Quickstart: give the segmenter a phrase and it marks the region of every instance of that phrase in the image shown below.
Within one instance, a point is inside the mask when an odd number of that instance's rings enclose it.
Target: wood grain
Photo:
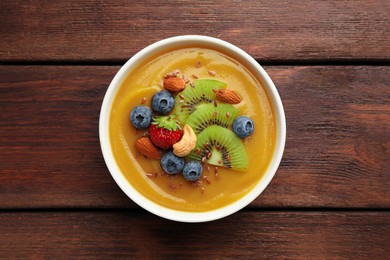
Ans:
[[[279,170],[268,188],[250,207],[344,207],[390,208],[390,186],[390,151],[390,67],[338,67],[316,66],[312,67],[266,67],[276,85],[284,103],[287,121],[287,140],[285,153]],[[14,208],[131,207],[135,206],[118,188],[106,168],[101,154],[98,137],[98,120],[101,103],[105,92],[118,67],[86,66],[0,66],[0,194],[0,208],[7,209]]]
[[[349,259],[353,258],[364,259],[385,259],[390,249],[390,214],[385,212],[356,213],[264,212],[241,212],[219,221],[194,225],[173,222],[136,211],[107,213],[107,212],[27,213],[17,212],[0,214],[0,258],[15,259],[45,259],[49,258],[72,259],[96,258],[101,259],[113,258],[160,259],[202,259],[206,256],[210,258],[267,259]]]
[[[140,49],[154,42],[167,37],[186,34],[199,34],[217,37],[237,45],[259,60],[269,61],[314,60],[388,60],[390,56],[388,45],[390,41],[390,2],[386,0],[367,1],[363,0],[350,1],[346,0],[337,1],[307,0],[299,1],[260,1],[256,0],[244,1],[197,1],[179,0],[166,2],[153,0],[141,1],[108,1],[94,0],[78,1],[74,0],[56,2],[44,0],[32,1],[1,0],[0,5],[0,61],[125,61]]]

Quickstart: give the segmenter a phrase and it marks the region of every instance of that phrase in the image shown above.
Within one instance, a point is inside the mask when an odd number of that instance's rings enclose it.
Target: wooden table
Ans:
[[[155,0],[141,1],[43,1],[1,0],[0,8],[0,258],[66,259],[93,258],[206,258],[272,259],[276,258],[329,259],[389,259],[390,254],[390,0],[325,1],[320,0],[282,1],[159,1]],[[184,34],[203,34],[229,41],[251,54],[269,73],[278,89],[285,107],[287,123],[287,139],[285,153],[277,174],[265,192],[246,208],[231,216],[218,221],[200,224],[177,223],[156,217],[137,206],[123,194],[111,177],[102,158],[98,137],[98,120],[101,103],[108,85],[122,64],[143,47],[164,38]]]

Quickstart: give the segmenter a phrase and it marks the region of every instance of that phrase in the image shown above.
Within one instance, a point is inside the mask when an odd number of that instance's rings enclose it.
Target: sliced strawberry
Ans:
[[[154,145],[160,148],[165,149],[169,149],[182,138],[183,132],[178,122],[175,118],[175,115],[171,115],[169,116],[161,116],[153,119],[153,121],[149,128],[150,139]]]

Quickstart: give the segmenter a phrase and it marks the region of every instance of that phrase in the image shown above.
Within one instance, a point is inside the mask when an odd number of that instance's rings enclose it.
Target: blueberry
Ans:
[[[130,120],[133,126],[137,129],[144,129],[148,128],[151,122],[152,118],[152,113],[149,107],[145,106],[137,106],[131,111],[130,116]]]
[[[174,155],[172,151],[166,153],[161,157],[160,162],[160,164],[164,171],[165,172],[169,174],[176,174],[182,171],[183,168],[185,163],[184,159],[176,156],[177,155]]]
[[[243,139],[249,136],[253,133],[254,129],[254,125],[252,120],[249,117],[245,116],[239,116],[233,121],[232,128],[234,133],[239,137]]]
[[[152,97],[152,109],[156,112],[162,115],[166,115],[170,112],[171,112],[175,104],[174,98],[173,97],[170,92],[165,90],[162,90],[158,92]]]
[[[190,161],[186,163],[183,169],[183,174],[184,178],[188,181],[195,181],[199,179],[202,173],[203,169],[202,164],[196,161]]]

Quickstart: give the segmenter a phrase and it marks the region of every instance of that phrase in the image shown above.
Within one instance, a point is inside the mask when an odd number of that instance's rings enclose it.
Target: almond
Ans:
[[[155,159],[159,160],[161,156],[159,151],[153,144],[149,138],[149,137],[144,136],[137,139],[135,146],[138,152],[148,158]]]
[[[241,102],[241,98],[240,97],[234,90],[228,89],[221,89],[216,92],[216,99],[221,102],[232,104],[237,104]]]
[[[178,77],[169,77],[164,80],[163,85],[165,89],[171,92],[180,92],[185,89],[185,82],[182,78]]]

